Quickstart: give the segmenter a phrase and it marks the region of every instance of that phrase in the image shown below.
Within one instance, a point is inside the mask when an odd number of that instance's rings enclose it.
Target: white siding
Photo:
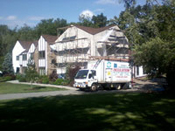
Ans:
[[[29,49],[28,53],[34,53],[35,49],[36,48],[34,44],[32,44]]]
[[[147,75],[148,74],[144,74],[144,71],[143,66],[139,66],[138,68],[138,66],[134,66],[133,68],[133,72],[135,75],[135,77],[142,77]]]
[[[40,59],[39,62],[39,67],[46,67],[46,60],[44,59]]]
[[[19,58],[19,65],[22,65],[22,55],[20,55]]]
[[[18,67],[19,69],[20,65],[19,60],[16,60],[16,57],[24,51],[26,50],[21,46],[22,45],[18,42],[20,41],[17,41],[12,51],[12,60],[14,72],[16,73],[16,68]]]
[[[41,36],[39,40],[38,41],[38,51],[45,51],[45,59],[39,59],[39,67],[45,67],[45,72],[46,70],[45,74],[47,75],[47,41],[45,41],[45,39]]]

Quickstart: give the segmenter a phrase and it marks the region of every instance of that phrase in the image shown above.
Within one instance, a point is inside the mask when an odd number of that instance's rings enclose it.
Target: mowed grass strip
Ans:
[[[15,93],[25,93],[40,92],[54,91],[67,90],[62,88],[58,88],[43,86],[39,86],[31,85],[33,86],[29,85],[19,84],[15,84],[3,82],[1,82],[0,85],[0,94],[4,94]]]
[[[31,129],[39,130],[63,130],[67,131],[72,130],[79,131],[97,131],[95,130],[106,131],[146,131],[150,130],[157,131],[171,131],[175,130],[175,98],[174,94],[139,94],[141,93],[119,94],[114,93],[110,94],[90,94],[74,96],[63,96],[49,97],[35,98],[16,100],[0,101],[0,130],[33,130]]]

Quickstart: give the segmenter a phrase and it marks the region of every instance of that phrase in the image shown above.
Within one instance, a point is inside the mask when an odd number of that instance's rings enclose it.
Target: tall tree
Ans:
[[[34,40],[38,38],[37,37],[35,30],[29,26],[25,24],[24,25],[24,26],[19,29],[16,34],[17,38],[17,39],[22,40],[26,40],[26,41],[30,40]]]
[[[92,22],[94,27],[105,27],[107,24],[107,17],[102,14],[104,13],[99,14],[101,15],[93,16],[92,18]]]
[[[2,68],[5,73],[9,74],[13,74],[14,73],[12,63],[12,54],[11,53],[7,53],[5,56],[4,61],[2,64]]]
[[[92,18],[91,17],[83,14],[82,13],[79,17],[79,22],[80,20],[79,24],[83,26],[92,27],[92,20],[91,22]]]
[[[43,34],[53,35],[57,35],[57,28],[62,27],[64,27],[68,25],[66,20],[62,19],[59,19],[59,18],[55,20],[53,19],[47,19],[41,20],[41,21],[35,28],[35,29],[37,33],[38,37]]]

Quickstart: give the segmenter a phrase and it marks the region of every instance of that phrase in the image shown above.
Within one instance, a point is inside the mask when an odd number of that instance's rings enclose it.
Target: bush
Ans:
[[[54,83],[53,81],[53,84],[58,85],[62,85],[63,81],[65,80],[61,79],[58,78]]]
[[[41,83],[44,84],[49,84],[49,80],[48,76],[42,76],[41,79]]]
[[[36,81],[37,83],[48,84],[49,84],[49,80],[48,76],[44,75],[45,76],[39,76]]]
[[[17,74],[16,79],[20,81],[18,82],[26,82],[26,78],[24,74]]]
[[[4,77],[5,81],[7,81],[11,80],[11,76],[6,76]]]
[[[16,78],[16,76],[12,74],[6,74],[2,77],[4,77],[6,81],[13,80],[17,79]]]
[[[53,83],[53,84],[58,85],[68,85],[70,82],[70,80],[63,79],[59,79],[59,78],[54,82]]]

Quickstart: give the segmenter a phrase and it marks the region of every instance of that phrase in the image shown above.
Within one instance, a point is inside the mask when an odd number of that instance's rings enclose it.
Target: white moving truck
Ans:
[[[80,69],[76,75],[74,81],[74,87],[79,88],[80,88],[80,90],[87,88],[91,89],[91,91],[95,91],[99,89],[100,88],[111,88],[120,89],[127,86],[127,87],[131,86],[131,70],[129,64],[129,62],[125,62],[106,60],[100,60],[96,61],[92,61],[88,62],[88,66],[87,69]]]

